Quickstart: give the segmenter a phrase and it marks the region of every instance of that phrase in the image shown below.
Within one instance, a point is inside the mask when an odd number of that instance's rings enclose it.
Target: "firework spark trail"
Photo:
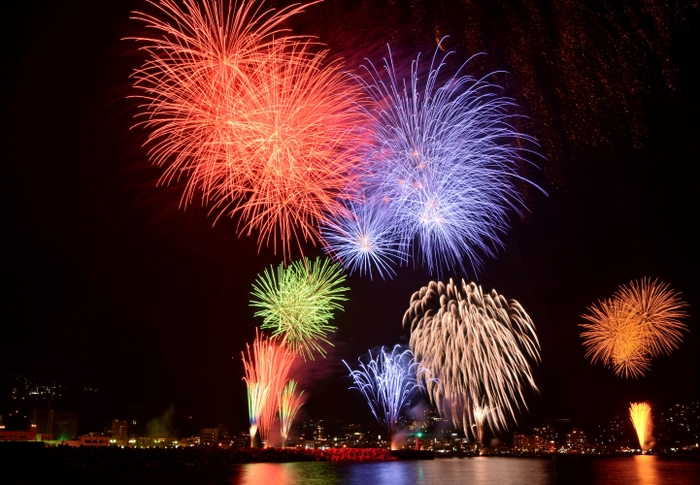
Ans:
[[[356,198],[361,160],[357,151],[363,140],[364,115],[353,98],[359,88],[336,62],[327,62],[327,53],[307,38],[292,36],[280,26],[312,3],[275,10],[264,10],[261,1],[244,0],[227,8],[224,0],[206,0],[200,5],[191,0],[186,0],[182,8],[170,0],[153,4],[159,16],[135,13],[133,17],[146,25],[153,35],[135,39],[144,43],[148,59],[134,74],[136,88],[144,102],[140,107],[143,125],[148,131],[149,157],[154,164],[165,167],[160,183],[167,184],[185,177],[187,184],[181,203],[185,207],[201,194],[203,204],[219,217],[227,215],[239,218],[239,231],[248,235],[257,230],[259,246],[272,244],[276,253],[279,244],[285,261],[289,258],[292,244],[320,238],[317,225],[326,215],[339,215],[344,209],[343,200]]]
[[[473,434],[477,443],[483,443],[484,429],[484,425],[490,415],[493,411],[488,405],[484,404],[482,398],[482,403],[474,403],[472,407],[472,422]]]
[[[282,442],[282,447],[284,447],[297,412],[303,403],[302,396],[304,391],[298,392],[296,390],[297,383],[293,380],[289,380],[282,391],[279,401],[279,409],[280,431]]]
[[[273,329],[273,336],[279,336],[293,351],[298,352],[305,358],[314,359],[314,350],[324,357],[326,353],[320,342],[332,345],[327,336],[338,328],[329,323],[336,310],[342,310],[342,303],[348,299],[344,296],[349,288],[342,286],[346,279],[338,265],[325,258],[317,258],[312,261],[308,259],[295,261],[285,268],[283,264],[279,264],[276,271],[272,268],[259,275],[253,285],[251,306],[258,309],[254,315],[264,318],[260,329]]]
[[[443,268],[464,270],[465,257],[475,271],[481,266],[482,254],[493,257],[495,249],[501,246],[500,235],[507,230],[509,211],[520,212],[525,206],[517,185],[522,182],[534,185],[520,174],[520,167],[528,162],[523,156],[530,152],[521,146],[537,146],[531,137],[517,132],[512,125],[514,102],[498,94],[498,86],[463,73],[469,61],[444,82],[440,82],[449,54],[438,60],[437,49],[424,81],[419,74],[420,55],[412,62],[409,79],[400,79],[390,52],[381,71],[370,62],[366,69],[367,79],[356,77],[373,103],[366,112],[373,120],[372,143],[367,144],[365,156],[371,168],[364,187],[367,199],[383,201],[401,248],[404,252],[420,254],[431,273],[440,273]],[[330,240],[331,251],[341,255],[351,251],[354,241]],[[373,249],[377,255],[382,255],[382,245]],[[345,266],[355,263],[351,257]]]
[[[644,402],[640,403],[631,403],[630,408],[630,416],[638,438],[640,449],[644,450],[646,445],[652,438],[652,421],[651,408],[649,404]]]
[[[451,417],[455,426],[461,426],[467,436],[473,426],[477,428],[476,439],[483,433],[483,419],[495,431],[506,429],[509,415],[515,421],[515,411],[524,405],[523,387],[527,385],[537,391],[528,359],[539,361],[539,345],[533,322],[518,302],[514,300],[508,301],[494,290],[486,294],[474,283],[457,285],[451,279],[448,284],[433,281],[413,294],[410,305],[403,318],[403,326],[411,325],[410,346],[419,364],[427,369],[435,379],[424,381],[428,394],[442,415]]]
[[[250,345],[246,344],[247,351],[242,353],[243,361],[246,375],[244,379],[248,390],[248,403],[251,441],[252,447],[256,432],[259,432],[261,440],[265,441],[276,419],[279,401],[291,367],[296,354],[288,349],[284,343],[279,342],[277,338],[267,338],[256,331],[256,338],[251,349]]]
[[[354,381],[353,388],[362,392],[366,399],[375,418],[381,426],[385,428],[392,439],[395,433],[396,426],[402,414],[410,405],[412,394],[420,387],[416,376],[419,367],[414,358],[413,353],[409,350],[400,351],[400,346],[396,345],[390,353],[383,346],[375,359],[369,351],[369,361],[366,365],[359,357],[360,370],[354,370],[343,360]]]
[[[582,317],[590,323],[578,324],[585,329],[581,334],[587,349],[586,356],[590,358],[592,363],[602,362],[604,366],[612,368],[617,375],[625,378],[642,376],[650,369],[652,359],[663,353],[670,354],[678,347],[687,328],[679,319],[688,316],[684,309],[687,305],[668,285],[648,278],[637,281],[631,281],[629,286],[621,286],[611,297],[590,306]]]

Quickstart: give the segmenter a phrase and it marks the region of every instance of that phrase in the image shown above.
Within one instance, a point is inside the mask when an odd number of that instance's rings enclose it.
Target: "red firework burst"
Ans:
[[[329,215],[344,211],[339,199],[352,198],[360,158],[353,151],[363,125],[362,115],[353,100],[355,85],[340,69],[338,63],[327,63],[327,53],[308,39],[293,36],[281,28],[281,24],[310,4],[298,5],[277,11],[263,9],[260,0],[246,0],[227,7],[219,0],[206,0],[199,4],[189,0],[181,7],[172,0],[164,0],[159,4],[151,2],[159,12],[158,16],[137,13],[133,16],[157,35],[135,39],[146,43],[147,61],[134,73],[135,85],[145,103],[141,105],[142,124],[147,130],[150,161],[165,168],[160,182],[166,184],[185,176],[187,184],[181,203],[184,207],[198,197],[218,215],[239,216],[239,230],[249,235],[257,230],[260,245],[272,242],[276,253],[278,240],[285,260],[290,257],[291,241],[318,240],[318,221]]]
[[[330,214],[343,214],[346,210],[341,201],[356,198],[361,161],[357,148],[362,137],[362,116],[354,100],[355,86],[336,64],[324,66],[326,52],[311,54],[308,44],[299,43],[290,49],[279,49],[272,51],[265,66],[257,72],[252,88],[233,101],[243,103],[243,115],[230,122],[228,136],[236,142],[229,143],[228,150],[237,152],[229,160],[243,160],[234,170],[236,178],[229,178],[231,167],[220,167],[225,174],[219,183],[210,186],[205,196],[219,214],[240,215],[246,235],[258,230],[260,243],[281,242],[285,260],[289,255],[289,241],[319,240],[318,221]]]

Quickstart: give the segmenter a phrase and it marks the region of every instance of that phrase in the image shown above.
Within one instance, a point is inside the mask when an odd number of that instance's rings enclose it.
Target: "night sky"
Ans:
[[[317,35],[353,69],[363,54],[380,53],[388,40],[408,61],[420,50],[430,55],[443,34],[461,63],[477,50],[488,53],[473,67],[483,73],[498,70],[507,94],[517,99],[528,118],[520,128],[540,139],[543,158],[532,158],[540,168],[526,173],[548,193],[527,190],[528,214],[512,217],[504,248],[475,275],[454,274],[519,301],[536,322],[543,361],[534,372],[541,393],[527,396],[530,410],[521,420],[568,417],[585,426],[601,422],[642,398],[659,407],[699,399],[700,339],[697,274],[698,78],[695,70],[698,17],[697,7],[644,2],[533,2],[383,1],[343,2],[327,0],[296,21],[295,31]],[[137,106],[129,75],[143,61],[135,43],[119,40],[138,33],[140,26],[129,20],[129,13],[145,4],[133,0],[17,2],[2,14],[2,205],[5,209],[0,373],[17,372],[76,388],[96,387],[102,397],[94,415],[80,415],[84,423],[99,423],[135,415],[149,420],[174,405],[176,422],[189,414],[202,427],[224,422],[235,432],[248,426],[241,351],[254,339],[257,321],[247,303],[256,274],[282,259],[269,248],[258,249],[255,237],[237,237],[236,220],[222,219],[212,228],[213,218],[198,206],[177,209],[182,186],[155,187],[161,171],[148,163],[143,129],[131,129]],[[350,276],[348,304],[335,321],[339,328],[329,358],[302,366],[301,386],[309,397],[302,416],[373,423],[369,409],[351,383],[341,359],[352,363],[369,349],[408,341],[400,323],[412,293],[432,279],[425,269],[408,267],[388,282]],[[585,359],[578,325],[587,306],[612,294],[618,286],[646,276],[669,283],[689,305],[688,333],[678,351],[654,360],[650,373],[638,380],[624,380]],[[309,243],[304,250],[311,256],[322,252]]]

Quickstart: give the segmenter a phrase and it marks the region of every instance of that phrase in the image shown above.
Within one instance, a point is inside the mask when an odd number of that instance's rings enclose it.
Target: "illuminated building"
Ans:
[[[513,451],[517,452],[532,453],[541,453],[547,451],[547,441],[541,436],[536,434],[532,435],[527,435],[518,432],[514,432],[513,441]]]
[[[688,404],[676,404],[659,413],[659,415],[654,417],[654,434],[660,445],[673,451],[680,449],[691,447],[697,448],[700,441],[700,402],[695,401]]]
[[[85,446],[90,447],[105,447],[110,446],[110,436],[102,436],[96,433],[89,433],[89,434],[80,436],[76,438],[67,440],[62,440],[60,444],[75,447]]]
[[[576,428],[573,428],[570,433],[566,433],[566,447],[568,451],[585,452],[588,448],[588,442],[585,434],[583,431]]]
[[[616,452],[622,449],[627,449],[634,443],[635,437],[631,423],[627,417],[622,418],[616,415],[607,425],[599,426],[593,439],[595,446],[597,452]]]
[[[0,429],[0,441],[36,441],[37,435],[37,429],[35,425],[31,425],[27,430],[22,431],[14,430],[10,430]]]

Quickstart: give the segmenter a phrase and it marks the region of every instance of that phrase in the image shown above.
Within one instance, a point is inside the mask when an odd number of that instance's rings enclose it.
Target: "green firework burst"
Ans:
[[[258,309],[254,315],[264,318],[260,329],[271,329],[273,336],[281,336],[286,343],[305,358],[313,359],[313,351],[317,351],[323,357],[326,353],[320,343],[324,342],[331,345],[327,335],[338,328],[330,324],[336,310],[343,310],[342,303],[347,300],[345,294],[348,288],[342,285],[346,279],[339,265],[333,263],[327,258],[317,258],[313,261],[306,259],[293,262],[285,268],[281,263],[276,269],[272,267],[260,274],[253,285],[251,306]]]

